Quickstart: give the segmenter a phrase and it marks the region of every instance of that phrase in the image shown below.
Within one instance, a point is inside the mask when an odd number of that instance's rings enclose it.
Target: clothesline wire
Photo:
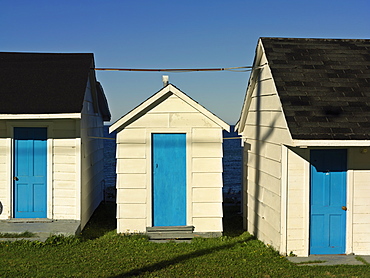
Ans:
[[[89,138],[94,139],[110,140],[116,140],[116,138],[102,137],[93,136],[89,136]],[[224,137],[226,138],[222,138],[227,140],[232,139],[241,139],[241,137]]]
[[[183,69],[146,69],[140,68],[142,69],[136,68],[93,68],[94,70],[105,71],[121,71],[142,72],[195,72],[216,71],[228,71],[243,72],[250,71],[254,68],[251,66],[241,66],[243,67],[238,67],[218,68],[203,68],[195,69],[197,68]]]

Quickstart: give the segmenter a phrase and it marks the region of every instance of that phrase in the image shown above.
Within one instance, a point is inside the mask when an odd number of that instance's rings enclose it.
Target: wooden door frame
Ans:
[[[186,215],[187,200],[186,196],[187,186],[187,182],[186,175],[187,177],[186,163],[187,159],[186,154],[186,141],[187,143],[186,133],[152,133],[152,165],[151,169],[152,179],[152,202],[153,226],[186,226],[187,214]],[[154,164],[160,160],[165,166],[171,159],[170,154],[167,149],[162,152],[158,152],[159,145],[163,145],[163,142],[176,142],[174,151],[181,155],[177,157],[181,160],[177,160],[174,162],[179,162],[180,166],[175,171],[183,177],[179,183],[178,191],[174,190],[175,195],[168,194],[177,200],[177,197],[179,202],[167,203],[168,198],[162,199],[162,194],[159,195],[154,192],[163,192],[163,183],[169,185],[166,178],[162,175],[155,175],[155,168]],[[169,209],[173,208],[180,213],[178,214],[167,214],[166,211],[161,208],[156,201],[156,196],[158,197],[160,202],[166,203],[171,207],[166,208]],[[163,220],[163,216],[167,219],[166,215],[171,217],[169,219]],[[159,214],[155,211],[158,207]],[[183,164],[185,169],[181,169]],[[155,142],[159,143],[158,146]],[[174,180],[170,183],[173,184]],[[159,219],[156,217],[161,216]]]
[[[349,171],[348,163],[349,159],[349,148],[338,148],[313,148],[309,150],[308,177],[307,175],[308,181],[308,190],[306,198],[308,199],[308,205],[307,214],[308,218],[307,225],[307,255],[311,255],[311,249],[310,251],[311,241],[311,208],[311,191],[312,187],[311,174],[311,169],[312,165],[311,160],[311,151],[314,150],[346,150],[346,168],[345,191],[345,200],[347,208],[352,208],[352,203],[350,198],[352,198],[353,182],[351,182],[353,178],[353,171]],[[348,250],[352,250],[352,232],[349,232],[349,228],[351,224],[349,222],[349,214],[348,209],[345,214],[344,241],[344,254],[348,254]],[[351,238],[348,238],[350,234]]]
[[[47,127],[14,127],[14,148],[13,152],[14,162],[14,170],[15,174],[13,180],[14,195],[13,202],[13,212],[14,218],[47,218],[47,197],[48,193],[47,188],[47,131]],[[19,208],[23,206],[24,203],[26,207],[34,209],[23,211],[19,211]],[[23,178],[27,185],[25,189],[20,191]],[[41,160],[35,160],[36,157],[40,157]],[[35,175],[35,169],[38,169]],[[19,177],[21,181],[17,182]],[[35,185],[37,184],[41,185],[40,187]],[[25,147],[26,152],[23,151]],[[35,210],[34,208],[40,208]]]
[[[152,134],[155,133],[181,133],[186,134],[186,170],[186,178],[187,182],[186,195],[186,225],[193,225],[193,221],[192,212],[193,214],[192,205],[192,156],[191,158],[192,150],[192,127],[182,127],[178,128],[174,128],[146,128],[145,132],[146,132],[145,140],[146,148],[146,169],[151,169],[152,165]],[[152,227],[153,220],[152,207],[153,206],[152,199],[153,192],[152,191],[152,175],[150,170],[146,175],[146,180],[147,184],[146,191],[146,198],[147,202],[146,211],[146,227]]]
[[[14,154],[15,150],[14,129],[16,127],[42,127],[47,128],[47,209],[46,213],[48,219],[53,219],[53,189],[52,191],[53,183],[53,174],[52,169],[53,159],[53,137],[54,133],[53,130],[54,124],[52,121],[42,120],[38,121],[32,120],[33,121],[17,120],[10,120],[6,122],[7,130],[7,136],[10,140],[11,138],[8,163],[9,167],[8,183],[9,193],[8,197],[9,211],[9,218],[14,218],[14,184],[13,180],[14,174]]]

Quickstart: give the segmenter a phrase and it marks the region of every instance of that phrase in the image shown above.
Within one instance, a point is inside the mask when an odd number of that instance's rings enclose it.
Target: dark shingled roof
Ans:
[[[370,140],[370,40],[350,39],[304,39],[282,38],[261,38],[262,42],[282,104],[289,128],[294,139],[305,139]]]
[[[85,53],[81,54],[69,53],[62,54],[58,53],[12,53],[0,52],[0,114],[38,114],[71,113],[80,113],[82,109],[86,86],[91,69],[94,65],[94,58],[92,53]],[[98,91],[98,94],[103,94],[100,99],[105,98],[104,93]],[[103,111],[109,113],[109,109],[106,107],[107,111]],[[98,89],[102,89],[99,84]]]

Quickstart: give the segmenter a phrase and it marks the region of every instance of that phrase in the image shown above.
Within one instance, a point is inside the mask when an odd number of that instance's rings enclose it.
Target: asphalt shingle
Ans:
[[[86,86],[93,62],[93,53],[84,53],[80,54],[70,53],[61,54],[57,53],[16,53],[2,52],[0,55],[0,114],[32,114],[65,113],[80,113],[82,109]]]
[[[261,38],[267,58],[282,104],[289,128],[294,139],[324,139],[347,140],[370,140],[370,40],[350,39],[306,39],[284,38]]]

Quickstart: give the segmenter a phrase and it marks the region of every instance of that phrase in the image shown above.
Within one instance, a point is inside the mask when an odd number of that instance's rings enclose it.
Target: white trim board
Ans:
[[[8,120],[13,119],[17,120],[22,119],[22,120],[35,119],[81,119],[81,113],[63,113],[59,114],[0,114],[0,119],[4,119]]]
[[[356,147],[361,146],[366,147],[370,147],[370,140],[293,140],[293,147],[307,148],[308,147]]]

